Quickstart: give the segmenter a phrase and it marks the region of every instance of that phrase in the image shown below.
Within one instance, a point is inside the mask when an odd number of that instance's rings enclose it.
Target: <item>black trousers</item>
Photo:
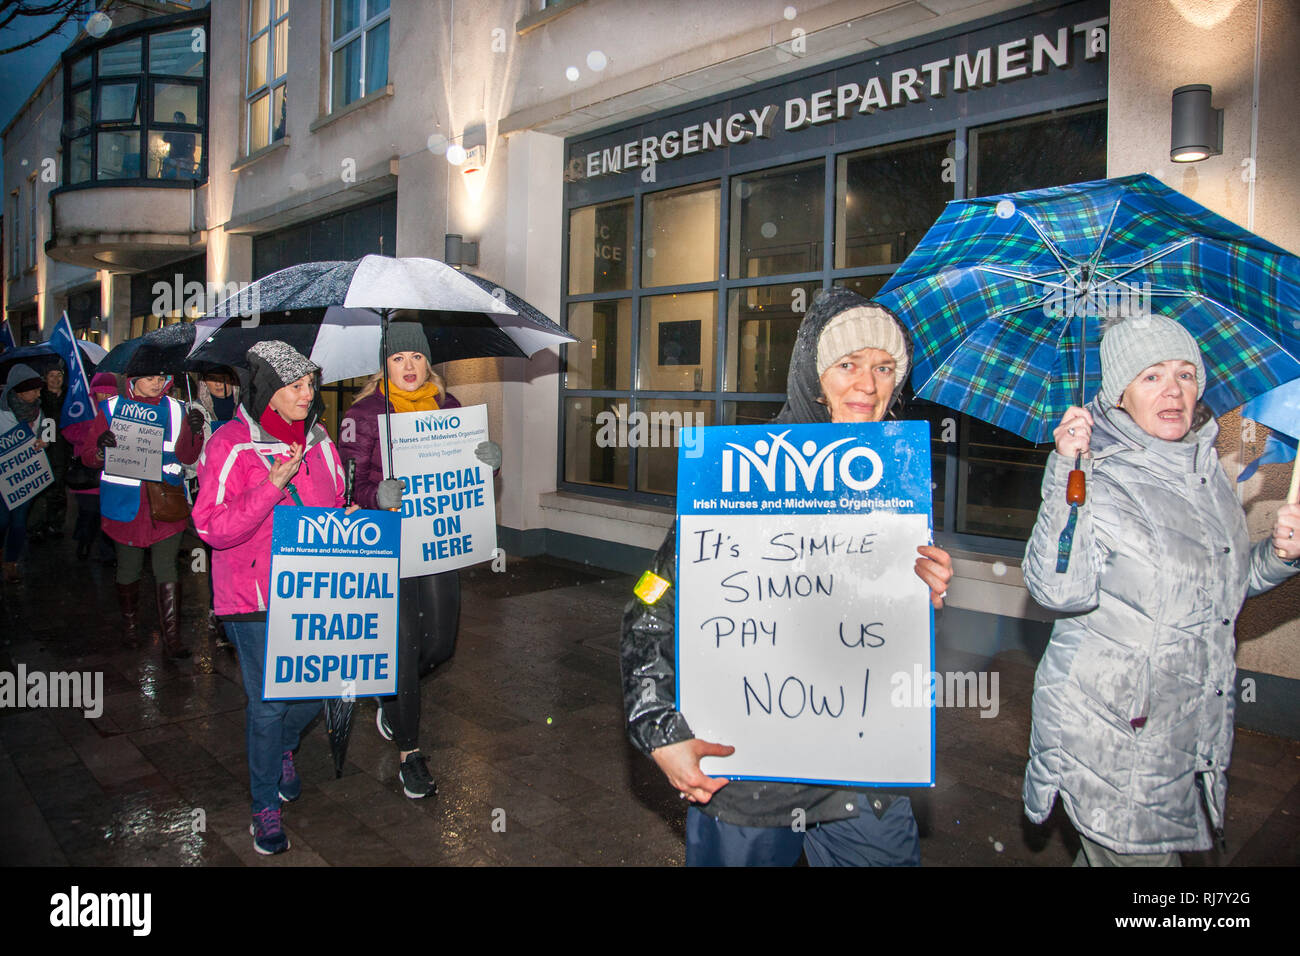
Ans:
[[[460,606],[460,584],[458,572],[451,571],[415,578],[402,579],[399,599],[398,672],[397,696],[384,699],[385,714],[394,732],[394,741],[402,752],[418,748],[420,708],[420,680],[437,666],[453,656]]]

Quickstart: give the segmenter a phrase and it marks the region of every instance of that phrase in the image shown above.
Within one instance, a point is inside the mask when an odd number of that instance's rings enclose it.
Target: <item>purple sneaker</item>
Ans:
[[[290,847],[290,842],[282,827],[281,812],[278,808],[267,808],[253,816],[254,822],[250,827],[250,832],[253,836],[254,849],[261,855],[273,855],[287,851]]]
[[[296,771],[292,751],[285,751],[282,756],[282,766],[281,775],[278,786],[278,795],[282,802],[292,802],[299,798],[302,788],[301,780]]]

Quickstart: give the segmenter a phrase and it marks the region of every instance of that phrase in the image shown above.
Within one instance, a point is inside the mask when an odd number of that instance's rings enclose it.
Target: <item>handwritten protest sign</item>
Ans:
[[[283,506],[275,508],[272,535],[271,580],[264,685],[264,700],[392,695],[396,692],[400,518],[394,512],[360,511],[346,516],[343,510]]]
[[[161,406],[119,400],[114,410],[110,427],[116,439],[116,446],[105,448],[104,472],[111,475],[142,480],[161,480],[163,452],[165,414]]]
[[[732,757],[705,759],[700,766],[708,775],[862,785],[924,785],[933,783],[933,707],[928,697],[907,708],[893,705],[890,692],[893,675],[933,670],[933,618],[927,586],[913,573],[917,546],[929,542],[931,497],[928,422],[702,428],[702,453],[691,458],[685,441],[679,456],[677,593],[677,702],[698,738],[736,746]]]
[[[491,559],[496,546],[496,518],[492,470],[478,460],[473,450],[488,439],[486,405],[433,411],[392,414],[393,468],[403,481],[401,576],[407,578],[455,569]],[[379,418],[380,441],[387,441],[384,417]],[[385,477],[389,477],[385,455]]]
[[[53,476],[45,451],[35,448],[36,434],[25,424],[20,424],[0,436],[0,489],[5,507],[12,510],[20,506],[53,482]]]

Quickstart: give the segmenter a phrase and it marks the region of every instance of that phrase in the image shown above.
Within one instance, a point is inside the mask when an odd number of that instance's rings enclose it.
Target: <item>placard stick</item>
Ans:
[[[1296,504],[1298,499],[1300,499],[1300,455],[1299,453],[1294,461],[1291,481],[1287,497],[1287,504]],[[1284,558],[1284,552],[1280,549],[1275,548],[1275,553],[1277,557]]]

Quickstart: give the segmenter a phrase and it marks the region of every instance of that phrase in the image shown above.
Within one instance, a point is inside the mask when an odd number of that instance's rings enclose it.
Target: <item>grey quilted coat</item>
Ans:
[[[1241,506],[1213,447],[1219,429],[1213,418],[1178,443],[1148,436],[1124,411],[1089,405],[1094,421],[1086,503],[1081,507],[1068,572],[1056,573],[1058,541],[1069,512],[1064,486],[1073,462],[1051,453],[1042,484],[1043,501],[1024,558],[1024,578],[1033,597],[1046,608],[1075,614],[1059,620],[1036,673],[1030,752],[1022,793],[1026,812],[1037,823],[1046,819],[1058,794],[1077,831],[1115,852],[1150,854],[1209,849],[1212,829],[1221,834],[1235,702],[1234,624],[1244,598],[1274,586],[1297,572],[1275,556],[1268,538],[1251,547]]]

